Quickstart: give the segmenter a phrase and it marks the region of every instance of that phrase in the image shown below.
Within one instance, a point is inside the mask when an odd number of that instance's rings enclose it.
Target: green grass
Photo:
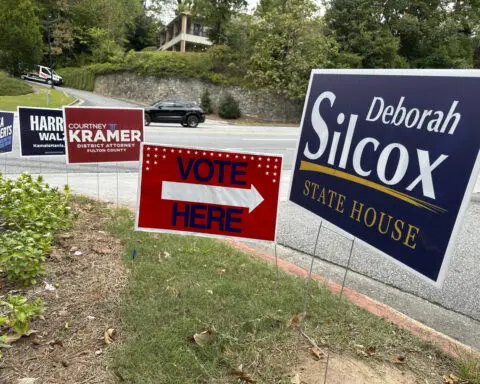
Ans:
[[[50,92],[50,103],[48,107],[53,108],[57,108],[70,103],[76,99],[68,96],[63,92],[58,90],[50,90],[46,88],[40,92],[17,96],[0,96],[0,110],[13,111],[17,111],[17,106],[36,107],[47,107],[47,91]]]
[[[470,384],[480,384],[480,358],[477,358],[463,354],[461,354],[457,364],[456,374],[462,379],[466,381]]]
[[[146,233],[134,233],[131,213],[125,210],[113,211],[109,231],[125,243],[125,262],[130,271],[131,280],[122,300],[120,312],[124,342],[115,346],[111,367],[122,380],[133,383],[190,383],[239,382],[229,375],[229,370],[240,366],[259,383],[290,383],[289,375],[294,367],[298,337],[305,341],[296,330],[286,326],[289,319],[303,311],[305,280],[280,272],[280,294],[276,293],[275,268],[258,259],[235,250],[223,243],[208,239],[169,235],[154,236]],[[332,294],[318,282],[312,280],[307,317],[304,323],[305,333],[319,341],[325,340],[333,351],[356,354],[361,344],[364,348],[375,347],[376,354],[368,359],[390,361],[396,353],[407,354],[405,365],[415,372],[419,370],[416,361],[429,355],[446,367],[450,361],[433,346],[420,340],[377,317]],[[211,329],[215,335],[213,343],[202,347],[192,341],[192,335]],[[132,249],[136,245],[137,257],[132,261]]]
[[[0,96],[12,96],[25,95],[33,92],[32,88],[28,84],[23,81],[14,78],[9,76],[4,72],[0,70]]]

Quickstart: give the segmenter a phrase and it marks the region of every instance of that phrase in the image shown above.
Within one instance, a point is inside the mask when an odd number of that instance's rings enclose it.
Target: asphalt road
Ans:
[[[242,126],[231,124],[226,125],[216,121],[208,121],[204,124],[200,124],[197,128],[184,128],[179,124],[161,124],[153,123],[145,129],[145,142],[170,145],[194,146],[200,148],[212,148],[249,151],[253,152],[283,154],[285,169],[291,169],[299,130],[293,127],[262,127]],[[19,141],[18,136],[14,138],[14,152],[6,156],[6,159],[0,159],[0,170],[5,167],[6,161],[7,173],[17,173],[28,168],[32,172],[50,173],[67,172],[115,172],[117,168],[124,172],[136,172],[138,168],[138,162],[95,165],[70,165],[66,168],[64,156],[54,156],[46,158],[38,158],[32,159],[20,158],[18,145]],[[67,88],[60,88],[71,95],[84,100],[82,106],[131,107],[142,107],[137,105],[91,93]],[[15,129],[16,135],[19,129]]]
[[[351,264],[352,271],[347,276],[346,285],[397,309],[409,316],[480,350],[480,265],[479,261],[480,249],[480,197],[476,193],[470,203],[446,280],[441,290],[436,288],[400,267],[391,260],[360,244],[355,244]],[[351,244],[351,238],[332,226],[324,225],[316,248],[315,241],[320,220],[312,215],[286,202],[285,189],[293,161],[298,133],[298,128],[274,127],[250,127],[210,122],[193,129],[183,128],[178,125],[154,124],[146,128],[146,141],[154,143],[284,154],[284,164],[283,197],[280,206],[278,228],[278,242],[284,246],[278,247],[279,256],[309,269],[314,248],[316,256],[313,270],[338,282],[342,282]],[[130,173],[137,172],[137,163],[110,164],[104,165],[66,166],[64,157],[40,159],[22,159],[18,157],[18,146],[15,152],[0,160],[0,171],[5,166],[8,174],[23,171],[58,174],[81,172],[85,174],[100,172],[111,173],[117,171]],[[135,105],[83,91],[63,89],[74,96],[83,99],[85,106],[118,106],[131,107]],[[134,202],[136,191],[134,174],[123,192],[132,195],[128,201]],[[273,248],[255,245],[273,254]]]

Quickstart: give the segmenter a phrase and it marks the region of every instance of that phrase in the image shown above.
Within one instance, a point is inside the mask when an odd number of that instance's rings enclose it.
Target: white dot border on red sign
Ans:
[[[279,166],[283,161],[283,156],[275,154],[273,155],[268,155],[264,153],[241,153],[219,150],[212,150],[181,147],[175,147],[149,144],[144,146],[145,169],[148,171],[153,167],[149,160],[152,147],[154,147],[154,152],[163,152],[164,154],[158,158],[158,163],[156,160],[153,165],[160,165],[162,160],[166,160],[169,154],[175,155],[176,153],[181,154],[185,154],[192,156],[198,156],[210,158],[226,159],[247,160],[253,161],[257,160],[257,167],[259,170],[264,169],[264,176],[271,177],[273,183],[277,183],[278,179]],[[157,154],[153,155],[157,159]]]

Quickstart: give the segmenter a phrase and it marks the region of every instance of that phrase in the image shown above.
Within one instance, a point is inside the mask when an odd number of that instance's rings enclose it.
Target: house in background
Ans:
[[[160,32],[159,45],[159,50],[166,50],[182,52],[193,52],[206,50],[205,49],[213,44],[207,37],[206,34],[207,28],[203,26],[201,19],[194,19],[190,13],[180,13]]]

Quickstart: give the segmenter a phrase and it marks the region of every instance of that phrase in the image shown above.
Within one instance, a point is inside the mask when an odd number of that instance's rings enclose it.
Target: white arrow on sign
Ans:
[[[161,198],[164,200],[171,200],[188,202],[244,207],[249,208],[249,214],[259,205],[265,200],[253,185],[249,189],[215,186],[197,184],[163,181],[162,184],[162,194]]]

